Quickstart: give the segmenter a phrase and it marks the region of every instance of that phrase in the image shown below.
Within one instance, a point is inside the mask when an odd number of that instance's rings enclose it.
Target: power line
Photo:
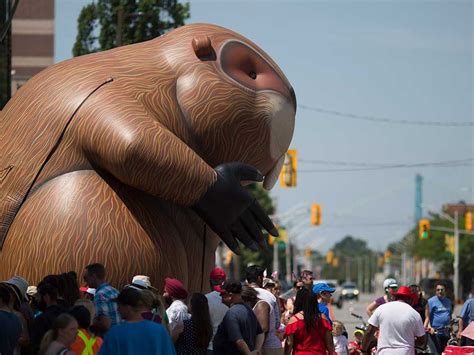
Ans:
[[[472,121],[444,122],[442,121],[420,121],[416,120],[412,121],[408,120],[397,120],[365,115],[361,115],[344,112],[317,107],[313,107],[299,104],[298,108],[341,117],[353,119],[358,120],[362,120],[380,123],[400,124],[409,125],[435,126],[454,127],[459,127],[474,126],[474,122]]]
[[[432,167],[438,167],[442,168],[451,167],[455,167],[472,166],[474,161],[473,157],[468,159],[456,160],[433,162],[425,163],[403,164],[375,164],[371,165],[367,163],[332,162],[328,161],[307,160],[303,162],[308,163],[318,164],[341,165],[350,165],[361,166],[359,167],[352,168],[330,169],[323,169],[303,170],[299,170],[300,173],[325,172],[359,171],[380,170],[390,169],[407,168]]]

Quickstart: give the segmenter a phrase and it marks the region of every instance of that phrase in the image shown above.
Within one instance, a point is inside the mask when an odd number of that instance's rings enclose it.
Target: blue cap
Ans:
[[[314,285],[312,289],[313,293],[318,294],[324,291],[325,291],[332,293],[337,289],[329,287],[327,283],[318,283]]]

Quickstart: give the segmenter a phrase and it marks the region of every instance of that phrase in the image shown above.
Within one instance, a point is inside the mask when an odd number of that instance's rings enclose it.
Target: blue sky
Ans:
[[[300,105],[342,112],[397,120],[416,121],[462,122],[473,121],[473,3],[469,1],[354,1],[268,1],[191,0],[191,17],[186,23],[207,22],[230,28],[248,37],[273,57],[287,75],[295,90]],[[311,170],[340,169],[357,166],[337,165],[333,163],[390,164],[413,164],[474,158],[474,127],[422,126],[372,122],[328,114],[298,107],[295,133],[291,147],[297,149],[301,161],[297,188],[284,190],[277,186],[271,192],[281,213],[298,204],[308,207],[313,201],[323,205],[323,225],[307,232],[305,237],[299,239],[300,246],[310,245],[324,252],[347,234],[367,240],[372,248],[382,250],[389,243],[400,239],[414,224],[414,197],[416,172],[423,176],[424,213],[440,210],[443,204],[463,200],[474,203],[474,165],[451,167],[428,167],[359,171],[307,172]],[[76,34],[76,20],[81,8],[90,0],[56,0],[56,17],[55,60],[69,59]],[[304,161],[326,161],[324,165]]]

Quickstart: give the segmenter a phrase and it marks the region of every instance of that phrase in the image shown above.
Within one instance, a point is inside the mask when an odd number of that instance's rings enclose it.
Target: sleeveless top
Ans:
[[[197,337],[195,328],[192,319],[187,319],[183,321],[184,328],[182,332],[179,337],[175,345],[177,355],[183,354],[190,355],[205,355],[207,351],[207,345],[203,348],[198,348],[196,342]]]
[[[254,311],[257,305],[262,302],[268,303],[270,308],[269,317],[269,328],[267,333],[266,334],[264,343],[262,347],[262,348],[269,349],[282,348],[281,342],[279,338],[277,337],[276,332],[277,330],[275,317],[271,316],[273,315],[273,309],[272,307],[267,301],[263,300],[259,300],[255,305],[253,308]]]

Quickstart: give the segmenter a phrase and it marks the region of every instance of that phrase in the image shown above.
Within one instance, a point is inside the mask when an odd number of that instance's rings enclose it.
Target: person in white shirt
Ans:
[[[220,293],[223,291],[221,287],[226,278],[226,273],[222,268],[216,267],[211,271],[210,276],[210,286],[212,291],[206,294],[206,298],[208,299],[209,311],[212,325],[213,329],[213,335],[208,347],[207,354],[209,355],[213,353],[213,339],[217,331],[217,330],[229,308],[228,306],[222,303],[222,299]]]
[[[396,291],[390,291],[395,300],[379,306],[368,320],[369,325],[363,340],[362,347],[363,354],[368,351],[369,344],[376,330],[380,329],[377,345],[378,354],[387,355],[385,354],[410,355],[415,354],[415,346],[425,347],[427,338],[425,329],[419,313],[414,310],[411,306],[414,300],[414,296],[408,287],[402,286]]]
[[[262,350],[263,355],[283,355],[283,349],[280,341],[276,333],[280,325],[280,314],[279,305],[275,296],[270,291],[263,289],[264,269],[257,265],[251,265],[246,270],[246,277],[248,285],[256,290],[258,294],[258,298],[268,303],[270,308],[268,316],[268,323],[261,327],[263,328],[265,333],[265,338]]]
[[[171,278],[165,278],[165,283],[163,296],[165,300],[170,306],[167,308],[166,313],[168,320],[168,325],[171,332],[176,325],[176,324],[190,318],[189,312],[185,302],[188,294],[181,281]]]
[[[335,348],[335,352],[339,355],[347,355],[348,353],[348,341],[347,337],[343,335],[344,330],[344,326],[341,322],[337,321],[333,321],[333,340]]]

